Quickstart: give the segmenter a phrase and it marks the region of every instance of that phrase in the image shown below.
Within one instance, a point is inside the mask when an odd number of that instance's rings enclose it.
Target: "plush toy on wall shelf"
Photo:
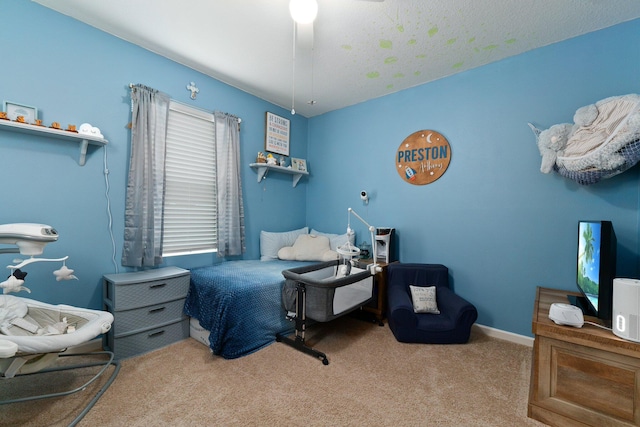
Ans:
[[[552,125],[550,128],[540,132],[537,138],[537,142],[538,148],[542,157],[542,161],[540,169],[542,173],[550,173],[555,166],[558,155],[563,155],[567,141],[572,129],[572,125],[567,123]]]
[[[277,165],[277,160],[273,155],[269,153],[267,156],[266,161],[268,165]]]
[[[611,177],[623,172],[635,165],[640,159],[640,95],[630,94],[628,95],[610,97],[578,109],[574,116],[574,124],[565,123],[553,125],[549,129],[541,130],[529,123],[536,136],[538,148],[542,157],[541,172],[550,173],[553,169],[563,176],[584,185],[594,184],[602,179]]]

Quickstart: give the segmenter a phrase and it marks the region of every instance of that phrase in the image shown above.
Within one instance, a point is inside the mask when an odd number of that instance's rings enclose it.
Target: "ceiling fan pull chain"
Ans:
[[[291,114],[295,116],[295,68],[296,52],[297,26],[295,21],[293,21],[293,36],[292,59],[292,103]]]

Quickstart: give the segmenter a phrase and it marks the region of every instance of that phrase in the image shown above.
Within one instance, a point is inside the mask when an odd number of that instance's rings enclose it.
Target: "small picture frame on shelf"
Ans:
[[[3,111],[5,111],[8,119],[13,121],[17,121],[18,116],[23,116],[24,121],[19,121],[29,124],[35,123],[38,116],[38,111],[36,107],[29,106],[8,101],[4,101],[3,106]]]
[[[300,159],[291,157],[291,168],[294,170],[304,172],[308,172],[307,169],[306,159]]]

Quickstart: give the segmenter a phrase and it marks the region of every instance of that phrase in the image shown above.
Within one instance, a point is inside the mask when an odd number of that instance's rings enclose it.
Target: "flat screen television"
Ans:
[[[611,221],[579,221],[578,230],[577,271],[577,286],[582,296],[570,299],[571,303],[580,307],[585,315],[593,316],[602,320],[605,325],[610,326],[612,317],[613,281],[616,276],[616,258],[617,240]]]

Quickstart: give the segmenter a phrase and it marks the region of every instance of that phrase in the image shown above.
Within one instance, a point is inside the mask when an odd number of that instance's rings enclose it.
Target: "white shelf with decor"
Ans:
[[[256,170],[258,174],[257,178],[257,182],[261,182],[266,176],[269,171],[288,174],[292,175],[292,186],[296,187],[301,177],[309,174],[308,172],[304,171],[295,170],[289,167],[284,167],[275,165],[271,165],[264,163],[251,163],[250,166],[252,169]]]
[[[109,142],[105,139],[100,137],[59,129],[50,128],[31,124],[15,122],[8,120],[0,120],[0,130],[3,130],[47,137],[80,143],[80,152],[79,165],[83,167],[86,161],[86,156],[88,145],[104,146]]]

